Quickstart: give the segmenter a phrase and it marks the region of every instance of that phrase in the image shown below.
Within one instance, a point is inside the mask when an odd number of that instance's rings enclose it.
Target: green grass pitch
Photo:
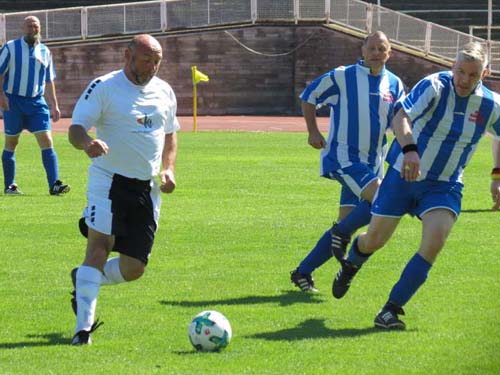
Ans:
[[[49,197],[38,147],[30,134],[22,135],[17,155],[18,174],[16,180],[26,196],[14,197],[0,196],[0,374],[259,374],[500,374],[500,260],[499,253],[500,213],[490,212],[489,175],[491,168],[491,138],[483,139],[465,175],[463,211],[426,283],[406,307],[407,332],[381,332],[373,329],[373,319],[408,260],[417,249],[421,230],[419,220],[405,217],[389,244],[367,263],[342,301],[332,299],[330,292],[332,277],[339,267],[333,259],[313,274],[321,294],[307,295],[299,292],[289,282],[289,274],[336,217],[338,207],[339,185],[318,177],[318,152],[307,145],[305,133],[180,132],[176,193],[163,197],[162,214],[153,253],[146,273],[139,281],[101,289],[97,306],[97,316],[106,323],[94,334],[92,347],[70,347],[75,320],[70,307],[70,270],[83,260],[85,241],[78,233],[77,221],[85,204],[88,158],[68,144],[65,134],[54,134],[62,179],[72,185],[72,192],[63,197]],[[228,348],[220,353],[195,353],[188,340],[187,328],[193,316],[205,309],[219,310],[230,320],[234,336]]]

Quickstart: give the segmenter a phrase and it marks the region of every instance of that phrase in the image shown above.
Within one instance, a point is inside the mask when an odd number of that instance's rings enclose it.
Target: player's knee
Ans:
[[[430,238],[425,238],[422,242],[422,248],[426,250],[427,253],[432,254],[436,256],[444,246],[448,236],[448,232],[444,230],[435,230]]]
[[[5,141],[4,148],[5,149],[9,151],[14,152],[19,142],[19,138],[15,137],[5,137]]]
[[[144,273],[145,271],[145,266],[143,265],[137,264],[132,266],[131,266],[124,268],[126,269],[121,270],[123,278],[127,281],[131,281],[139,279]]]

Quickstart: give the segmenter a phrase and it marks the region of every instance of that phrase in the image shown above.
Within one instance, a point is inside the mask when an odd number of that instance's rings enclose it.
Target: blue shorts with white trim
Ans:
[[[354,163],[348,167],[339,169],[331,172],[324,176],[324,177],[336,180],[341,183],[342,187],[340,202],[340,206],[355,206],[359,203],[362,191],[373,181],[379,178],[377,174],[368,166],[362,163]]]
[[[427,180],[412,182],[408,182],[401,178],[399,171],[390,167],[379,188],[372,205],[372,214],[377,216],[400,217],[407,213],[420,219],[425,213],[435,209],[441,208],[450,210],[457,218],[461,211],[461,202],[463,185],[458,182],[432,181]]]
[[[4,131],[7,136],[14,136],[20,134],[25,129],[32,133],[51,130],[50,113],[48,106],[43,95],[33,98],[20,96],[16,95],[6,94],[9,102],[9,111],[3,111],[4,125]]]

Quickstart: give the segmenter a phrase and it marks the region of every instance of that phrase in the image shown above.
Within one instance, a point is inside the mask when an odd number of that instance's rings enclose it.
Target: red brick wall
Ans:
[[[178,100],[178,111],[180,115],[192,115],[192,99],[191,66],[196,65],[198,69],[210,77],[210,82],[198,84],[198,114],[204,115],[300,115],[300,107],[297,97],[308,81],[338,65],[348,65],[358,61],[361,42],[359,38],[318,26],[285,26],[253,26],[226,30],[248,47],[262,53],[257,54],[247,51],[222,30],[163,36],[157,36],[164,49],[164,58],[158,76],[168,81],[175,90]],[[57,74],[57,90],[63,116],[70,116],[75,102],[89,81],[98,76],[123,67],[123,52],[127,42],[115,41],[104,43],[88,43],[68,45],[51,45]],[[388,64],[389,69],[400,77],[410,87],[426,74],[447,68],[395,50]],[[313,34],[312,38],[298,50],[282,56],[267,56],[262,54],[281,54],[291,52]],[[488,82],[490,87],[500,92],[500,80]]]

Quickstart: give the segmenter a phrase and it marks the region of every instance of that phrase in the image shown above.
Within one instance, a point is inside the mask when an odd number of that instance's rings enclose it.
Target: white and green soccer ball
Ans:
[[[232,336],[232,329],[228,320],[224,315],[217,311],[207,310],[196,315],[190,323],[188,333],[191,343],[196,350],[201,351],[219,351],[228,346]]]

